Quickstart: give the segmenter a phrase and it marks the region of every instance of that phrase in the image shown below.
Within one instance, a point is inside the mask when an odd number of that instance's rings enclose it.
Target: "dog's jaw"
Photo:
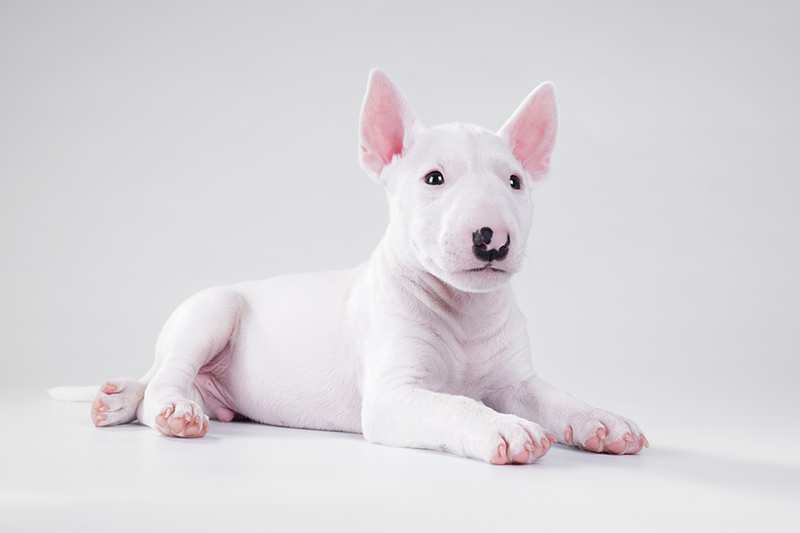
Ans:
[[[501,290],[507,285],[511,278],[512,274],[504,270],[488,267],[451,273],[445,282],[456,288],[465,292],[476,293],[483,293]]]
[[[461,316],[467,314],[477,321],[481,315],[486,315],[488,321],[495,320],[497,310],[510,308],[511,288],[509,283],[512,273],[494,270],[490,267],[476,272],[463,271],[452,273],[440,273],[436,267],[425,267],[413,257],[403,245],[397,247],[391,227],[374,251],[368,267],[374,272],[375,277],[383,280],[383,286],[404,287],[403,292],[409,294],[415,300],[425,302],[436,301],[440,306],[439,312]]]

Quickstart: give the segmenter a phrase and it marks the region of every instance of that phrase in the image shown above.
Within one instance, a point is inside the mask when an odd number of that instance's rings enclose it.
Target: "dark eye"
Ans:
[[[427,185],[436,186],[444,184],[444,178],[441,172],[434,170],[425,175],[424,180]]]
[[[519,190],[521,189],[522,185],[521,179],[517,176],[512,174],[509,178],[509,183],[512,189]]]

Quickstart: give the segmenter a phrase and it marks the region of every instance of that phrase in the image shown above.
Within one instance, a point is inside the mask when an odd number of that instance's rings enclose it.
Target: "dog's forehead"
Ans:
[[[461,123],[450,123],[429,128],[420,133],[409,155],[413,158],[425,161],[439,161],[443,163],[461,163],[471,166],[480,166],[490,161],[503,160],[512,161],[513,157],[509,148],[502,138],[495,133],[476,125]]]

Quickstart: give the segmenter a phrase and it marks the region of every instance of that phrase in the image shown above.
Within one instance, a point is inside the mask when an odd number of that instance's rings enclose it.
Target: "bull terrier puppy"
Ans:
[[[286,276],[205,290],[184,301],[168,319],[158,339],[154,365],[141,380],[113,380],[92,389],[91,419],[101,427],[139,421],[170,437],[199,438],[207,434],[209,418],[226,422],[238,417],[273,425],[362,433],[368,441],[388,445],[439,450],[496,464],[526,464],[539,460],[556,441],[593,452],[637,454],[648,441],[633,421],[578,400],[540,379],[533,368],[525,320],[515,302],[508,280],[521,268],[532,217],[531,185],[547,173],[558,127],[553,84],[543,83],[530,94],[497,133],[462,123],[428,127],[419,121],[395,85],[378,69],[370,74],[360,119],[360,163],[386,190],[391,215],[386,232],[367,262],[351,270]],[[81,393],[62,388],[51,391],[56,397],[76,399]]]

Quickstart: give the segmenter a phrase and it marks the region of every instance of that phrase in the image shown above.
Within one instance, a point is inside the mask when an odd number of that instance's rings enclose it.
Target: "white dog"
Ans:
[[[440,450],[497,464],[524,464],[536,461],[557,441],[596,452],[632,455],[648,443],[634,422],[579,401],[539,379],[532,366],[525,321],[513,298],[508,279],[519,270],[532,219],[531,185],[547,172],[558,126],[553,85],[545,82],[532,92],[497,134],[465,123],[426,127],[415,117],[404,98],[383,72],[372,71],[360,118],[360,158],[363,168],[385,187],[390,207],[390,221],[383,238],[366,263],[349,271],[292,275],[204,290],[181,304],[166,323],[157,343],[154,367],[140,380],[115,380],[93,389],[92,420],[99,427],[139,421],[171,437],[203,437],[210,418],[228,422],[238,416],[267,424],[362,433],[368,441],[390,445]],[[77,400],[87,389],[58,388],[50,392],[57,397]]]

